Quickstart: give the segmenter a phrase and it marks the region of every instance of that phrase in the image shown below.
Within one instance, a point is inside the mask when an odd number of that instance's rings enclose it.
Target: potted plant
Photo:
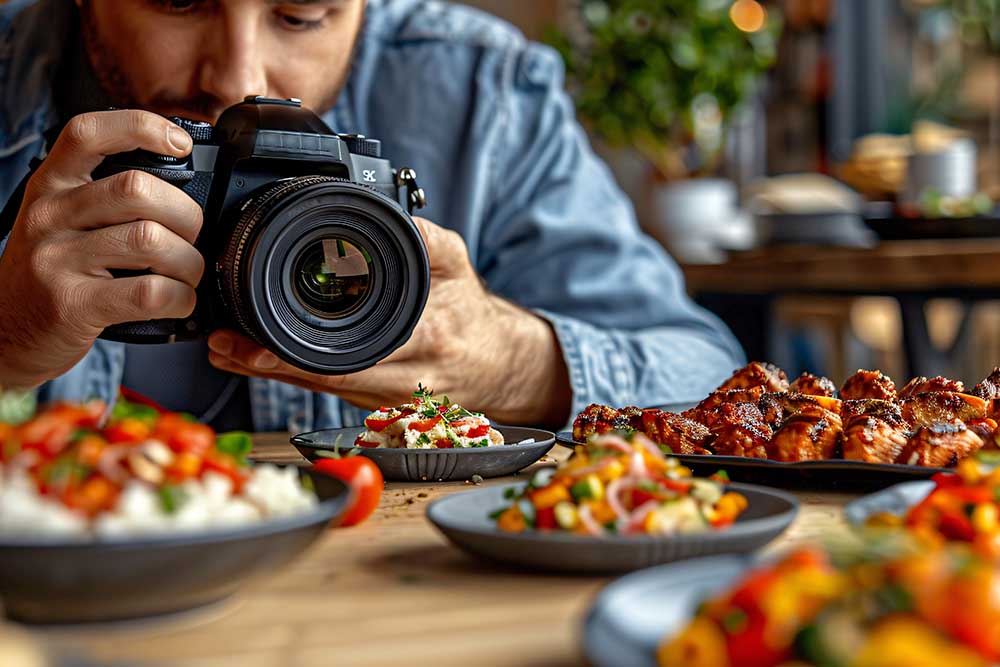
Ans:
[[[759,77],[775,60],[781,21],[778,13],[753,0],[580,0],[563,27],[549,30],[546,40],[560,52],[566,64],[568,87],[576,102],[578,113],[591,132],[610,147],[629,147],[639,152],[653,168],[652,175],[660,185],[717,174],[725,144],[727,121],[754,92]],[[721,196],[735,198],[735,189],[727,182],[686,183],[661,187],[659,216],[667,227],[669,216],[688,206],[692,197],[717,210]]]

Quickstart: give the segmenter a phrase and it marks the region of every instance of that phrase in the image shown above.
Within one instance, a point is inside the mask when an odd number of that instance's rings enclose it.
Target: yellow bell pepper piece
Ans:
[[[990,664],[972,650],[954,642],[923,621],[908,615],[897,615],[885,619],[873,629],[858,654],[851,663],[851,667],[986,667]]]
[[[527,525],[524,517],[517,505],[513,505],[502,513],[498,518],[497,525],[500,530],[507,532],[522,532],[526,529]]]
[[[691,621],[686,628],[673,638],[669,638],[660,645],[657,652],[657,659],[659,667],[729,667],[730,664],[727,651],[726,639],[720,627],[713,621],[703,616],[698,616]]]
[[[536,509],[545,509],[553,507],[560,502],[567,501],[571,499],[570,493],[565,485],[558,483],[552,483],[545,487],[532,492],[531,491],[530,498]]]
[[[995,504],[991,502],[977,504],[973,511],[971,518],[972,523],[977,533],[984,534],[992,534],[997,532],[1000,527],[1000,515]]]

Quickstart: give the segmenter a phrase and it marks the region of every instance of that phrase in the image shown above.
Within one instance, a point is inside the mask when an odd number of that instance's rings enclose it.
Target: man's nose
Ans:
[[[199,83],[203,91],[223,102],[225,106],[239,102],[246,96],[267,94],[267,80],[264,56],[265,49],[261,48],[258,25],[251,12],[233,12],[228,16],[220,17],[221,29],[216,34],[212,48],[202,64]]]

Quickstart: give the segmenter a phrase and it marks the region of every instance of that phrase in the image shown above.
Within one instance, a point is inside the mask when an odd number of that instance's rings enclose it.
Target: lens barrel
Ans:
[[[237,210],[238,219],[219,263],[219,286],[223,303],[236,326],[289,363],[309,371],[324,374],[344,374],[367,368],[389,355],[409,338],[425,305],[429,284],[429,263],[420,234],[412,220],[394,201],[360,183],[332,177],[307,176],[279,180],[254,195]]]

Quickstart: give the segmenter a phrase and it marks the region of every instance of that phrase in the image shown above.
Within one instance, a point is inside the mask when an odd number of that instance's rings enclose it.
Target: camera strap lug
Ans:
[[[405,188],[405,197],[403,203],[411,214],[417,209],[423,209],[426,205],[426,198],[423,189],[419,187],[416,178],[416,172],[411,168],[403,167],[396,171],[396,177],[397,187]]]

